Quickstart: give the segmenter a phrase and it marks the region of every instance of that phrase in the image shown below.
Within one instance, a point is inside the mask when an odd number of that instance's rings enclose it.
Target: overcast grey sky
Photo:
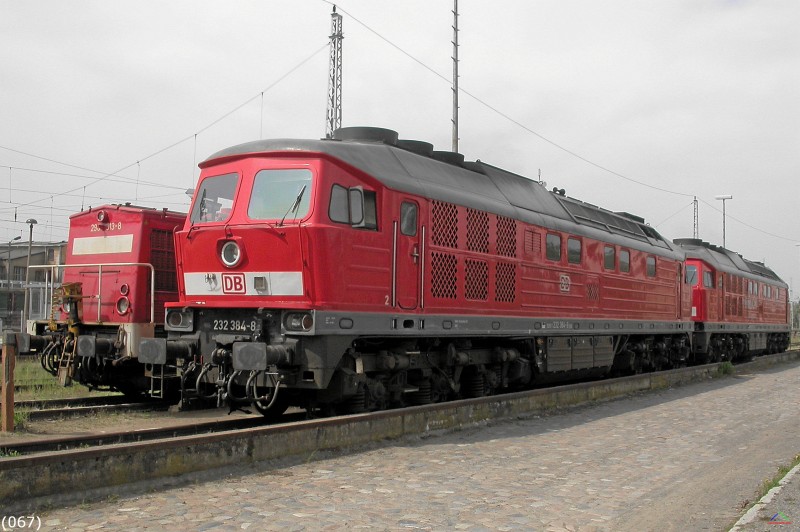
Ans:
[[[727,245],[750,259],[763,260],[788,282],[800,284],[800,229],[797,212],[800,166],[800,2],[793,0],[604,0],[522,0],[494,1],[460,0],[460,76],[460,150],[468,160],[479,159],[535,179],[541,169],[542,179],[573,197],[611,209],[639,214],[668,238],[692,237],[692,195],[700,200],[700,236],[709,242],[722,243],[722,205],[713,196],[727,193]],[[321,0],[159,1],[0,1],[0,244],[27,231],[26,218],[36,217],[35,240],[65,239],[69,215],[84,206],[129,201],[144,205],[187,210],[186,188],[195,186],[196,164],[218,149],[257,138],[324,137],[331,4]],[[402,138],[431,141],[439,149],[450,149],[452,0],[344,0],[337,3],[344,16],[343,126],[368,125],[396,129]]]

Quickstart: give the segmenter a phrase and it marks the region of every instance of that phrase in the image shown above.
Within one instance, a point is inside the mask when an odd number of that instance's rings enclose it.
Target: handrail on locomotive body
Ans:
[[[122,263],[67,264],[57,265],[33,265],[29,267],[32,269],[41,269],[50,270],[50,282],[45,281],[46,285],[50,290],[51,301],[52,299],[52,294],[55,283],[56,274],[60,268],[78,268],[97,267],[98,281],[96,294],[86,296],[97,300],[97,322],[102,324],[102,276],[104,267],[146,267],[150,269],[150,284],[149,288],[150,300],[150,324],[155,325],[155,269],[153,265],[149,263],[133,262],[124,262]],[[24,319],[28,320],[30,316],[25,316]],[[30,290],[30,286],[26,286],[26,290]]]

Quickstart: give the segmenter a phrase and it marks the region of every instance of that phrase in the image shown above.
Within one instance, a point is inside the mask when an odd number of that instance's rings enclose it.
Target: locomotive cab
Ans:
[[[332,283],[330,273],[348,268],[362,269],[365,284],[376,276],[369,252],[385,246],[378,228],[378,201],[375,185],[358,178],[329,159],[306,153],[302,155],[280,152],[211,158],[203,167],[188,219],[176,236],[178,260],[182,274],[178,279],[181,301],[168,305],[165,324],[170,340],[144,340],[142,361],[153,365],[153,371],[166,364],[174,368],[186,397],[223,398],[213,395],[222,393],[229,402],[253,402],[253,397],[260,397],[255,406],[269,404],[273,397],[264,400],[264,394],[273,393],[279,380],[298,388],[322,389],[330,382],[334,369],[319,356],[335,343],[344,351],[349,340],[316,337],[316,310],[337,305],[360,305],[383,304],[386,290],[375,296],[353,289],[349,282]],[[227,382],[224,392],[215,391],[217,380]],[[377,274],[388,279],[388,265]]]

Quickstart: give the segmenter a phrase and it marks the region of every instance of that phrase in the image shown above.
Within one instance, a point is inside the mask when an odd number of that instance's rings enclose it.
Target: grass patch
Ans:
[[[756,498],[759,499],[768,493],[772,488],[777,487],[782,479],[796,466],[800,463],[800,454],[797,454],[789,465],[779,466],[777,473],[772,478],[764,480],[762,483],[760,493]]]
[[[69,386],[61,386],[57,376],[53,376],[42,368],[38,356],[26,356],[15,359],[14,380],[15,386],[20,388],[15,393],[15,401],[28,401],[62,399],[82,398],[90,396],[120,395],[116,392],[100,391],[91,391],[86,387],[76,382]]]
[[[735,373],[735,369],[733,365],[730,361],[724,361],[719,365],[717,370],[719,375],[730,375]]]
[[[29,415],[27,411],[15,409],[14,412],[14,431],[24,430],[29,419]]]

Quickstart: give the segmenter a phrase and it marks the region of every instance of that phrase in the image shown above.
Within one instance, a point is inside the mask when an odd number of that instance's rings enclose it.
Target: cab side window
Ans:
[[[406,202],[401,203],[401,219],[400,224],[401,234],[408,236],[415,236],[417,232],[417,207],[416,203]]]
[[[685,283],[693,286],[697,284],[698,280],[697,271],[697,267],[693,265],[687,265],[685,272]]]
[[[360,186],[348,188],[336,184],[332,186],[329,208],[329,218],[334,222],[350,224],[354,228],[377,230],[377,212],[376,195],[374,191],[365,190]]]

